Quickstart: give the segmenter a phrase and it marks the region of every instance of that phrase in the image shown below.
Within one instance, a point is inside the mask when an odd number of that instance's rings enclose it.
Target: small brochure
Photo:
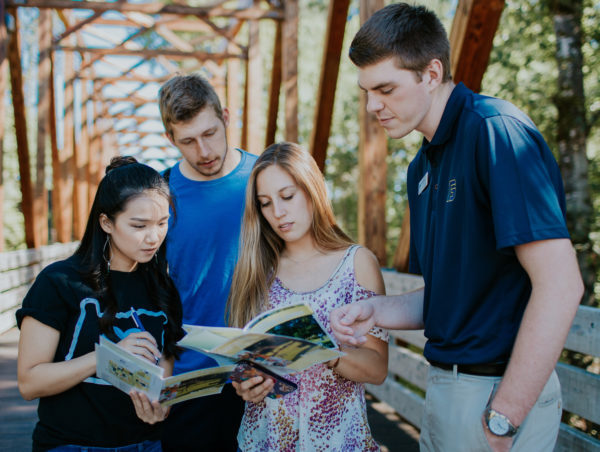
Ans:
[[[224,385],[230,378],[238,382],[257,374],[277,381],[271,397],[280,397],[295,390],[295,384],[282,376],[301,371],[313,365],[331,360],[344,355],[338,348],[335,342],[318,321],[309,305],[299,304],[274,309],[263,313],[250,321],[243,329],[235,328],[184,325],[187,335],[177,343],[181,346],[198,351],[214,358],[221,366],[188,372],[165,378],[161,367],[131,353],[104,337],[96,344],[97,360],[96,376],[127,393],[132,389],[147,393],[149,400],[157,400],[166,406],[190,399],[220,393]]]
[[[301,371],[315,364],[322,363],[343,355],[338,349],[334,340],[319,323],[310,306],[306,304],[297,304],[267,311],[251,320],[243,329],[235,328],[211,327],[188,325],[183,326],[188,334],[177,343],[181,346],[215,357],[220,363],[219,356],[236,362],[246,360],[263,366],[279,374],[284,374]]]
[[[166,405],[171,405],[189,399],[220,393],[224,385],[235,368],[235,365],[216,367],[189,372],[163,379],[163,369],[127,351],[104,337],[100,337],[100,343],[96,344],[97,362],[96,375],[121,390],[127,393],[132,389],[146,393],[150,400],[157,400]]]

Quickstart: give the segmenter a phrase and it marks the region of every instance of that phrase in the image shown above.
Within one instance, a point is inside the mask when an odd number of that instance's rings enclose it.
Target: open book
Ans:
[[[199,351],[216,359],[220,366],[185,373],[170,377],[164,378],[162,368],[125,350],[104,337],[96,344],[97,360],[96,375],[126,393],[132,389],[145,392],[150,400],[157,400],[166,406],[193,398],[220,393],[227,380],[241,374],[235,371],[237,362],[255,363],[276,380],[273,397],[281,396],[293,389],[288,387],[284,389],[281,384],[292,383],[279,376],[303,370],[315,364],[322,363],[343,355],[332,338],[320,324],[307,304],[300,304],[274,309],[263,313],[252,320],[242,329],[234,328],[183,325],[188,334],[177,345]]]
[[[297,304],[267,311],[252,319],[243,329],[235,328],[197,326],[184,324],[183,327],[188,334],[177,343],[181,346],[207,354],[222,364],[246,360],[262,365],[279,374],[283,374],[301,371],[315,364],[322,363],[343,355],[338,349],[334,340],[321,325],[314,315],[311,307],[306,304]]]
[[[224,385],[235,368],[235,365],[216,367],[189,372],[182,374],[165,378],[163,376],[164,371],[162,367],[156,365],[122,348],[104,337],[100,337],[100,343],[96,345],[96,375],[121,390],[127,393],[132,389],[146,393],[151,401],[157,400],[165,405],[169,405],[193,398],[220,393]]]

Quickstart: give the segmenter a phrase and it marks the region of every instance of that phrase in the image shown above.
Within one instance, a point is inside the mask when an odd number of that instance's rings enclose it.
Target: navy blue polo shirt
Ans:
[[[474,93],[461,83],[455,87],[447,103],[439,126],[431,142],[425,141],[408,170],[408,191],[411,231],[410,272],[423,275],[425,283],[424,316],[425,334],[428,339],[424,352],[426,359],[446,363],[473,364],[475,363],[507,362],[531,291],[530,280],[515,255],[514,246],[539,240],[569,237],[565,219],[565,200],[562,179],[554,157],[537,128],[525,114],[508,102]]]

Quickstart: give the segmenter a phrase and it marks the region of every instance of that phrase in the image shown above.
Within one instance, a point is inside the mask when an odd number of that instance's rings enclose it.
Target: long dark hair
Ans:
[[[81,260],[83,278],[98,294],[103,307],[104,313],[100,320],[100,328],[103,333],[108,333],[114,322],[118,306],[113,292],[108,262],[104,254],[108,235],[100,226],[100,215],[105,214],[113,223],[117,215],[124,210],[129,201],[147,191],[152,191],[166,198],[172,207],[172,201],[167,183],[159,173],[149,166],[139,163],[132,157],[114,157],[106,169],[106,174],[99,184],[81,243],[75,253]],[[164,241],[155,257],[146,263],[138,263],[146,283],[152,303],[167,315],[167,323],[165,328],[164,351],[166,357],[177,356],[176,341],[183,336],[182,324],[182,308],[179,294],[168,274]]]

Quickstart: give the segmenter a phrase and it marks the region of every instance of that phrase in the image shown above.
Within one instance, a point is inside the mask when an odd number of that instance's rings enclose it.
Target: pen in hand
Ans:
[[[136,311],[133,307],[131,307],[132,317],[134,323],[138,329],[143,332],[146,331]],[[158,364],[160,359],[161,358],[155,357],[155,363]]]

